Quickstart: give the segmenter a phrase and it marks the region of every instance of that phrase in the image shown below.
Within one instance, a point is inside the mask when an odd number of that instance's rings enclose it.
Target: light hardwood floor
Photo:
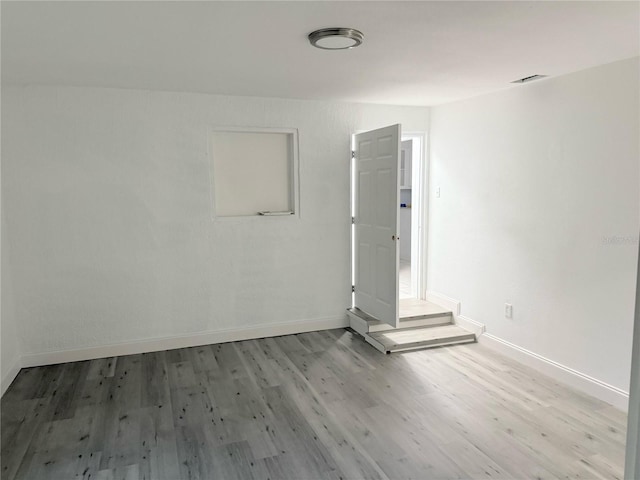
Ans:
[[[622,478],[626,416],[615,408],[565,387],[538,373],[475,344],[383,356],[347,330],[321,332],[57,365],[23,370],[2,399],[2,479],[273,479],[419,479]]]

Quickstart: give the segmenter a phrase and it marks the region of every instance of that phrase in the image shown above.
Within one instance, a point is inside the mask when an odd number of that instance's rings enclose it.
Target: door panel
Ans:
[[[371,284],[372,277],[369,259],[370,259],[370,246],[368,243],[360,242],[358,250],[358,261],[356,263],[360,264],[360,269],[356,271],[356,285],[358,285],[357,290],[362,294],[372,296],[373,290]]]
[[[399,265],[399,243],[396,235],[399,230],[399,170],[401,125],[387,127],[355,135],[355,161],[354,230],[354,273],[355,283],[354,306],[375,318],[393,326],[398,326],[398,287]]]
[[[358,204],[362,203],[366,203],[370,204],[373,200],[373,197],[371,187],[371,172],[366,171],[358,173],[358,194],[356,197]],[[362,225],[371,225],[373,222],[373,218],[371,218],[371,213],[375,210],[370,208],[360,209],[356,207],[356,211],[359,211],[359,220]]]
[[[394,219],[394,213],[396,208],[395,203],[396,196],[391,192],[389,191],[388,186],[393,184],[393,172],[389,169],[379,169],[376,173],[376,193],[373,197],[374,212],[376,217],[376,225],[380,226],[393,225]]]
[[[377,245],[375,263],[378,274],[376,277],[376,293],[378,296],[378,301],[389,307],[392,307],[395,295],[393,295],[395,283],[393,280],[393,275],[381,275],[380,272],[393,271],[395,263],[395,255],[388,246]]]

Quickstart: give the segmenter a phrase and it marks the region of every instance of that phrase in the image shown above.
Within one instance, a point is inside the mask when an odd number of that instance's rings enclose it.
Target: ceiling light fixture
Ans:
[[[307,36],[311,44],[318,48],[329,50],[337,50],[354,48],[362,44],[364,37],[363,33],[353,28],[325,28],[314,31]]]

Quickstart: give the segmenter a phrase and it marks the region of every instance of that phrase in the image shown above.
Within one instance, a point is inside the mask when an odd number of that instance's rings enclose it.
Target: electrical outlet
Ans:
[[[512,304],[506,303],[505,302],[504,313],[506,318],[511,319],[513,318],[513,308]]]

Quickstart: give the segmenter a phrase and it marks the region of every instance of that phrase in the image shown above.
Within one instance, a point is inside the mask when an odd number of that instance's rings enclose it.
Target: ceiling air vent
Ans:
[[[525,83],[536,80],[542,79],[547,77],[547,75],[540,75],[536,74],[531,76],[526,77],[510,82],[513,83]]]

